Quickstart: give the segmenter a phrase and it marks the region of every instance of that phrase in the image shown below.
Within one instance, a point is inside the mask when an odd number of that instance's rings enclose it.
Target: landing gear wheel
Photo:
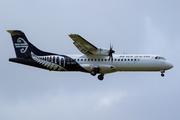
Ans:
[[[104,78],[104,76],[105,75],[102,74],[98,75],[98,79],[101,80],[105,79]]]
[[[165,76],[162,72],[161,76],[164,77]]]
[[[165,71],[166,70],[160,70],[161,74],[162,77],[166,76],[164,75]]]
[[[96,75],[96,71],[94,70],[92,70],[91,73],[92,76],[95,76]]]

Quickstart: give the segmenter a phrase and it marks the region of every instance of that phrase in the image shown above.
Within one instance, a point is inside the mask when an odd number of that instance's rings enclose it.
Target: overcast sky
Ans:
[[[7,120],[76,120],[74,119],[83,120],[100,120],[98,119],[108,120],[180,120],[180,79],[179,75],[180,29],[180,0],[152,0],[148,1],[136,0],[54,0],[0,0],[0,56],[0,120]],[[24,31],[29,41],[42,50],[60,54],[81,54],[77,48],[73,44],[73,42],[68,35],[72,33],[79,34],[97,47],[109,48],[111,42],[117,54],[125,53],[130,54],[159,54],[163,56],[174,65],[174,68],[166,72],[164,78],[160,77],[160,72],[118,72],[105,75],[105,79],[101,81],[87,73],[73,72],[52,72],[36,68],[9,62],[8,59],[15,57],[15,53],[10,35],[6,30],[16,30],[16,29]]]

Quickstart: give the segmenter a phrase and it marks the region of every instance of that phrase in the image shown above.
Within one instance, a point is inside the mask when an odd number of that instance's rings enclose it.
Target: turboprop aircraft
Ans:
[[[119,71],[159,71],[161,72],[161,76],[164,77],[165,70],[171,69],[174,66],[163,57],[159,55],[151,54],[119,54],[113,55],[114,51],[112,46],[110,44],[110,49],[105,49],[99,48],[95,46],[77,34],[69,34],[70,38],[74,41],[73,43],[79,50],[79,51],[83,53],[82,55],[68,55],[56,54],[48,52],[45,52],[40,50],[28,41],[28,40],[23,32],[19,30],[6,30],[11,34],[16,56],[16,58],[10,58],[9,61],[22,64],[40,68],[52,71],[77,71],[89,73],[94,76],[99,73],[98,78],[99,80],[103,80],[105,74],[111,73]]]

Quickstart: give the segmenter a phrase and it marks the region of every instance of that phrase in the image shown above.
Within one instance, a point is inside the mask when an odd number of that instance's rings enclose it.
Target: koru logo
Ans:
[[[21,53],[25,53],[27,51],[28,47],[28,45],[26,41],[22,38],[18,38],[17,41],[17,43],[15,43],[15,48],[21,48],[20,51]]]

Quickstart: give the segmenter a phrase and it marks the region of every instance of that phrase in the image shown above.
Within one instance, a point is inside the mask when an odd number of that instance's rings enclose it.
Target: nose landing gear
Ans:
[[[165,70],[161,70],[160,73],[161,71],[161,76],[164,77],[165,76],[164,72],[165,74]]]
[[[161,75],[163,78],[165,76],[162,72]]]

